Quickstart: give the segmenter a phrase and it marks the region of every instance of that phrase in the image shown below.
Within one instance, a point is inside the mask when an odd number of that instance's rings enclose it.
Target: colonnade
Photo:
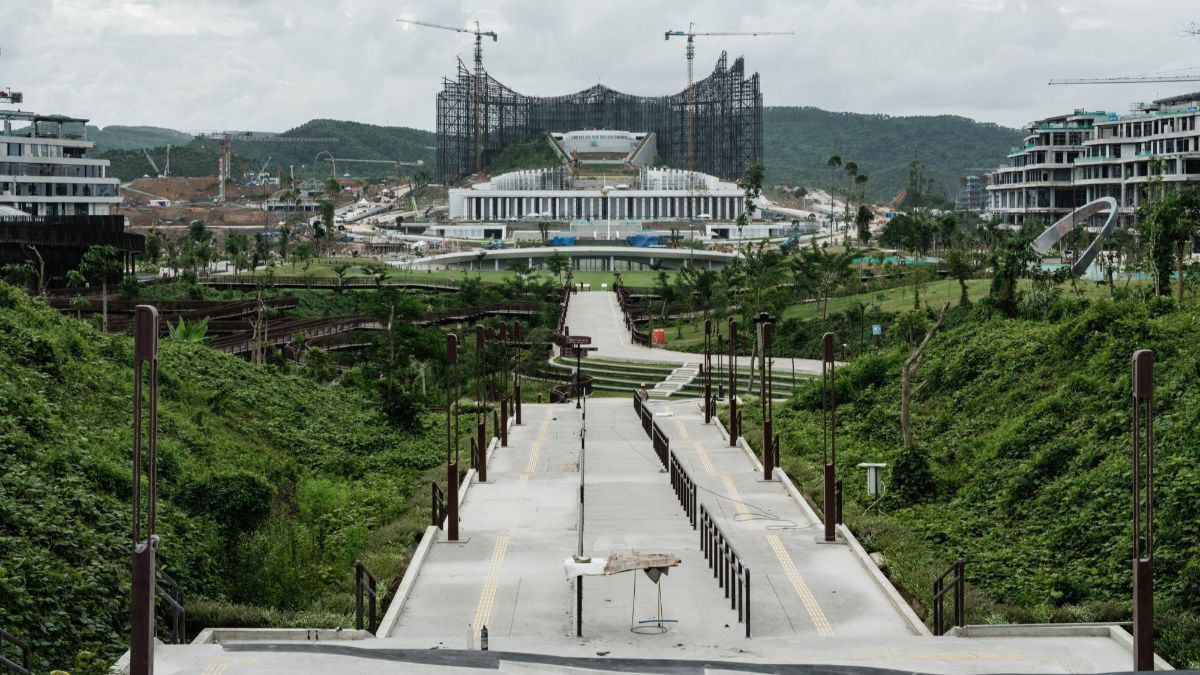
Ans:
[[[696,218],[704,214],[714,220],[734,220],[742,213],[744,206],[741,196],[686,195],[674,196],[643,196],[620,194],[605,196],[563,196],[559,195],[517,196],[465,196],[463,218],[467,220],[505,220],[539,214],[543,217],[559,220],[647,220]]]

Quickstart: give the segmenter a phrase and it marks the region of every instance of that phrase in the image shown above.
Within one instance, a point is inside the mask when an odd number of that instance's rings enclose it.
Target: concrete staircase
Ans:
[[[649,396],[655,398],[667,398],[675,394],[682,388],[691,383],[701,373],[699,364],[685,363],[676,369],[664,380],[655,385],[649,392]]]

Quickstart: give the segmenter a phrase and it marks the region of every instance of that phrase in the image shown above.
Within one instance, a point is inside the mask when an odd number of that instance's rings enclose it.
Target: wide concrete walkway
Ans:
[[[566,322],[572,335],[586,335],[592,338],[592,346],[598,348],[592,355],[603,358],[680,364],[685,363],[697,363],[703,359],[700,353],[680,352],[662,348],[650,348],[632,343],[630,332],[625,327],[623,317],[615,293],[610,291],[588,291],[573,295],[569,304]],[[795,373],[821,374],[821,361],[813,359],[794,359]],[[793,364],[791,359],[776,359],[773,366],[776,371],[790,372]],[[741,366],[749,366],[749,357],[742,359]],[[739,330],[754,330],[743,326]]]
[[[489,482],[471,484],[461,510],[461,542],[451,542],[438,530],[391,634],[358,641],[323,640],[159,647],[156,663],[159,673],[369,673],[456,672],[479,668],[525,673],[620,671],[625,672],[789,672],[782,664],[828,664],[934,673],[1061,672],[1114,672],[1130,668],[1129,650],[1103,630],[1031,637],[1020,629],[982,637],[933,637],[909,619],[889,587],[850,545],[817,543],[817,518],[778,481],[762,482],[755,461],[740,448],[730,448],[715,424],[704,424],[696,402],[647,402],[676,456],[697,484],[698,500],[712,513],[752,571],[752,635],[749,639],[700,552],[699,541],[627,397],[588,400],[586,411],[586,450],[580,450],[585,411],[570,404],[525,406],[525,425],[514,427],[508,448],[496,448],[489,466]],[[575,637],[575,590],[562,565],[576,551],[581,459],[586,479],[584,553],[601,559],[613,553],[668,553],[682,559],[656,587],[642,572],[583,577],[583,636]],[[666,633],[645,635],[630,628],[657,615],[659,589]],[[479,652],[478,630],[488,627],[490,653]]]

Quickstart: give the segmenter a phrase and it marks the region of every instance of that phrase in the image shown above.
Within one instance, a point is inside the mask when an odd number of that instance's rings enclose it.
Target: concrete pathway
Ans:
[[[698,361],[701,357],[699,353],[679,352],[661,348],[650,348],[632,343],[630,333],[625,327],[623,317],[614,291],[589,291],[578,293],[571,298],[566,321],[572,335],[586,335],[592,338],[591,346],[599,348],[592,355],[604,358],[681,364]],[[820,375],[821,361],[814,359],[795,359],[795,370],[799,373]],[[775,358],[774,368],[777,371],[791,372],[792,360]],[[749,357],[743,357],[738,365],[749,367]],[[748,328],[739,326],[739,332]]]
[[[608,670],[661,673],[784,672],[786,664],[828,664],[934,673],[1061,672],[1113,672],[1130,668],[1130,652],[1104,628],[1076,629],[1071,633],[1003,627],[983,637],[930,637],[910,622],[852,546],[816,543],[820,523],[779,481],[761,482],[755,461],[740,448],[730,448],[715,425],[705,425],[695,402],[647,402],[676,456],[697,485],[698,501],[710,511],[754,573],[752,637],[748,637],[705,561],[694,531],[627,397],[586,401],[586,450],[580,450],[585,411],[570,404],[525,406],[525,425],[514,427],[508,448],[497,448],[489,465],[489,482],[470,485],[461,514],[461,542],[446,542],[443,531],[432,544],[393,631],[380,639],[254,642],[158,647],[157,672],[206,675],[253,673],[448,673],[483,668],[515,673],[594,672]],[[583,577],[583,638],[574,636],[575,589],[564,573],[563,562],[576,551],[581,458],[586,478],[584,551],[597,558],[620,552],[669,553],[682,559],[656,586],[641,572]],[[668,632],[649,635],[632,632],[630,627],[657,615],[659,589]],[[478,628],[488,626],[490,652],[479,652]]]
[[[700,363],[684,363],[673,371],[666,379],[658,383],[649,391],[649,396],[657,398],[668,398],[679,391],[683,387],[691,383],[700,374]]]

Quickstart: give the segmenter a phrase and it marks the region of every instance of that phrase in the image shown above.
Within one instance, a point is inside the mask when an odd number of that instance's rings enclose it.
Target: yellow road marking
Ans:
[[[735,507],[738,514],[743,515],[747,514],[748,510],[742,500],[740,495],[729,474],[721,474],[720,479],[731,499],[735,500]]]
[[[494,546],[485,583],[482,591],[472,627],[474,632],[478,630],[489,622],[496,593],[499,584],[500,574],[506,554],[509,539],[508,535],[499,535]]]
[[[690,437],[682,421],[677,419],[676,422],[678,432],[684,441],[691,441]]]
[[[788,578],[809,614],[818,633],[823,636],[832,636],[833,632],[828,620],[821,609],[817,601],[798,571],[790,555],[783,546],[777,535],[769,535],[767,539],[776,555]]]
[[[541,445],[545,441],[549,428],[553,410],[548,408],[539,429],[537,437],[532,445],[525,473],[529,474],[535,471],[539,457]]]
[[[694,441],[693,445],[697,452],[702,465],[707,473],[711,474],[716,473],[714,468],[702,444],[698,441]]]
[[[213,664],[205,668],[202,675],[220,675],[226,671],[228,664],[224,662]]]

